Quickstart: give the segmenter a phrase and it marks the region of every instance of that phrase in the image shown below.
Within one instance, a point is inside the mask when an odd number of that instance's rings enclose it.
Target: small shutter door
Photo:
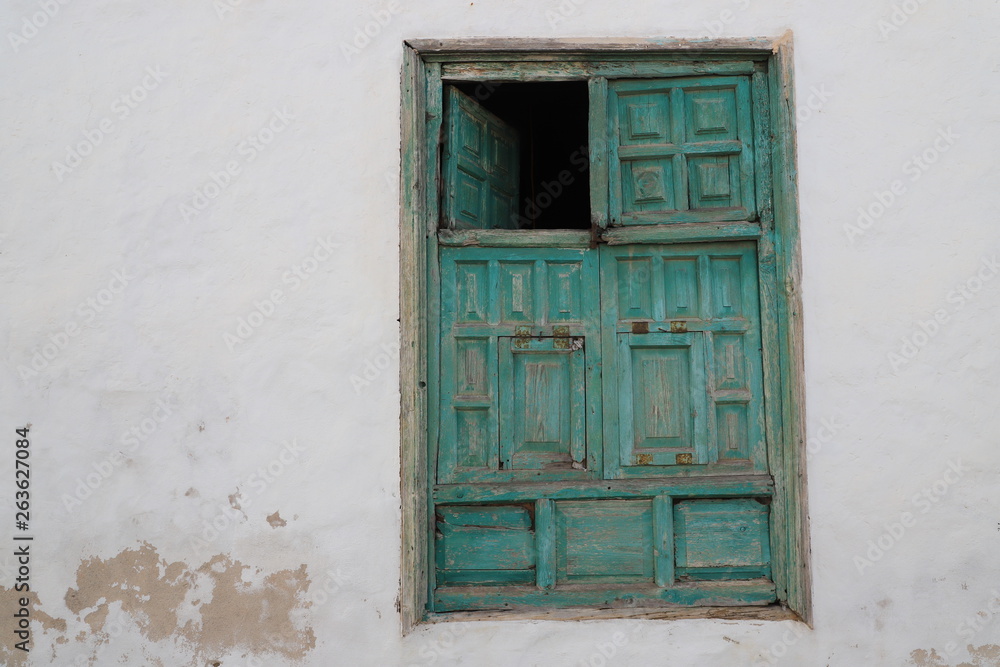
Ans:
[[[688,244],[609,246],[601,247],[601,262],[605,365],[605,419],[618,450],[605,457],[610,476],[652,476],[674,472],[678,466],[712,466],[721,472],[766,471],[764,428],[762,355],[756,253],[753,242]]]
[[[661,333],[639,334],[624,333],[618,335],[618,355],[620,386],[618,390],[621,463],[623,467],[641,465],[705,464],[709,462],[707,421],[708,413],[703,338],[702,334],[677,334]]]
[[[442,310],[438,479],[441,483],[579,479],[596,479],[601,475],[601,351],[598,313],[600,287],[596,249],[447,247],[441,249]]]
[[[443,210],[447,229],[477,228],[481,229],[516,228],[518,189],[518,163],[519,157],[517,132],[474,100],[450,85],[446,90],[445,126],[447,133],[443,158],[444,190]]]
[[[651,224],[679,222],[747,220],[755,217],[750,81],[747,76],[711,76],[691,78],[610,81],[608,120],[611,139],[610,182],[612,225]]]

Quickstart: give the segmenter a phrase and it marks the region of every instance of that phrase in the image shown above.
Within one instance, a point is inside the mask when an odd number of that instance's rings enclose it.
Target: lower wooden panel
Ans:
[[[439,588],[434,594],[434,607],[437,612],[516,609],[522,607],[608,607],[739,606],[767,605],[775,601],[775,586],[769,579],[732,582],[695,582],[676,585],[670,588],[627,586],[564,585],[552,590],[545,590],[508,586]]]

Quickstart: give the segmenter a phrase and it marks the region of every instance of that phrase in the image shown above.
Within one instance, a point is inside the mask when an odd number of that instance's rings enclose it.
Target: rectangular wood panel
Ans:
[[[770,576],[770,550],[768,524],[768,505],[753,499],[706,499],[702,500],[686,500],[676,503],[674,510],[674,526],[677,576],[688,579],[746,579]]]
[[[453,229],[478,228],[482,229],[515,228],[517,216],[519,140],[516,131],[477,102],[450,85],[445,92],[445,123],[447,135],[443,162],[445,217],[446,227]]]
[[[601,357],[599,323],[599,279],[597,252],[590,249],[441,247],[441,393],[438,460],[438,480],[443,483],[590,478],[601,475]]]
[[[637,80],[622,79],[609,81],[609,101],[608,120],[611,138],[609,163],[611,218],[614,225],[751,220],[756,218],[754,160],[749,76],[711,77]]]
[[[500,453],[502,468],[508,470],[531,469],[583,469],[586,465],[586,386],[583,338],[517,338],[505,337],[500,339]]]
[[[555,502],[557,570],[557,582],[574,583],[652,582],[654,578],[652,500],[605,500],[607,501]]]
[[[469,505],[465,506],[436,506],[436,560],[439,581],[444,585],[500,584],[529,583],[534,580],[535,550],[532,514],[526,506]]]
[[[766,470],[760,315],[755,242],[721,242],[709,243],[671,244],[637,244],[601,248],[604,332],[617,332],[611,359],[606,342],[604,384],[614,403],[605,403],[605,424],[619,424],[611,446],[618,445],[617,457],[609,451],[606,461],[612,475],[627,476],[669,474],[680,466],[721,466]]]

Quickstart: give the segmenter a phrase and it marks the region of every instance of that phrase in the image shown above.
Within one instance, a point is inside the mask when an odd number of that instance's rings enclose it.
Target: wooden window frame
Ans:
[[[480,619],[591,619],[608,617],[769,619],[811,622],[812,613],[805,461],[806,438],[802,339],[801,278],[795,156],[795,125],[791,34],[779,37],[717,40],[631,39],[622,41],[541,39],[412,40],[404,42],[401,115],[400,337],[402,566],[399,605],[404,635],[423,622]],[[430,557],[428,497],[428,416],[438,409],[428,368],[434,367],[439,305],[427,286],[436,284],[439,212],[438,133],[427,130],[442,122],[441,79],[548,81],[594,76],[669,75],[673,72],[728,73],[749,61],[766,62],[772,142],[770,154],[771,208],[760,220],[768,233],[759,233],[762,312],[776,314],[763,319],[765,364],[770,370],[765,386],[768,420],[768,461],[774,480],[771,536],[773,575],[779,603],[766,607],[695,607],[675,609],[564,609],[520,611],[431,613],[427,611]],[[696,223],[679,232],[686,240],[722,240],[748,231],[744,223]],[[579,244],[584,231],[544,232],[553,246]],[[592,156],[592,178],[600,178],[607,167],[596,154]],[[596,224],[606,225],[599,215],[608,209],[606,201],[592,201]],[[613,231],[624,242],[642,230],[618,228]],[[491,239],[487,230],[476,232],[480,241]]]

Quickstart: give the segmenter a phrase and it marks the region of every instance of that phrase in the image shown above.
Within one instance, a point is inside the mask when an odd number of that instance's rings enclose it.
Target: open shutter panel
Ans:
[[[601,248],[605,335],[606,366],[604,375],[606,424],[617,424],[618,450],[607,455],[608,476],[653,476],[672,473],[680,466],[722,466],[732,470],[765,471],[762,360],[755,243],[728,243],[618,246]]]
[[[601,353],[598,316],[599,288],[597,252],[585,249],[442,248],[441,255],[442,298],[441,403],[438,478],[441,483],[595,478],[600,474],[601,408],[600,383]]]
[[[745,76],[716,76],[712,77],[610,81],[608,123],[612,139],[610,167],[612,224],[624,225],[682,222],[749,220],[755,218],[755,203],[750,88],[749,78]]]
[[[450,85],[446,90],[445,126],[447,133],[443,156],[444,192],[443,208],[447,227],[451,229],[516,229],[517,214],[519,154],[517,132],[474,100]]]

